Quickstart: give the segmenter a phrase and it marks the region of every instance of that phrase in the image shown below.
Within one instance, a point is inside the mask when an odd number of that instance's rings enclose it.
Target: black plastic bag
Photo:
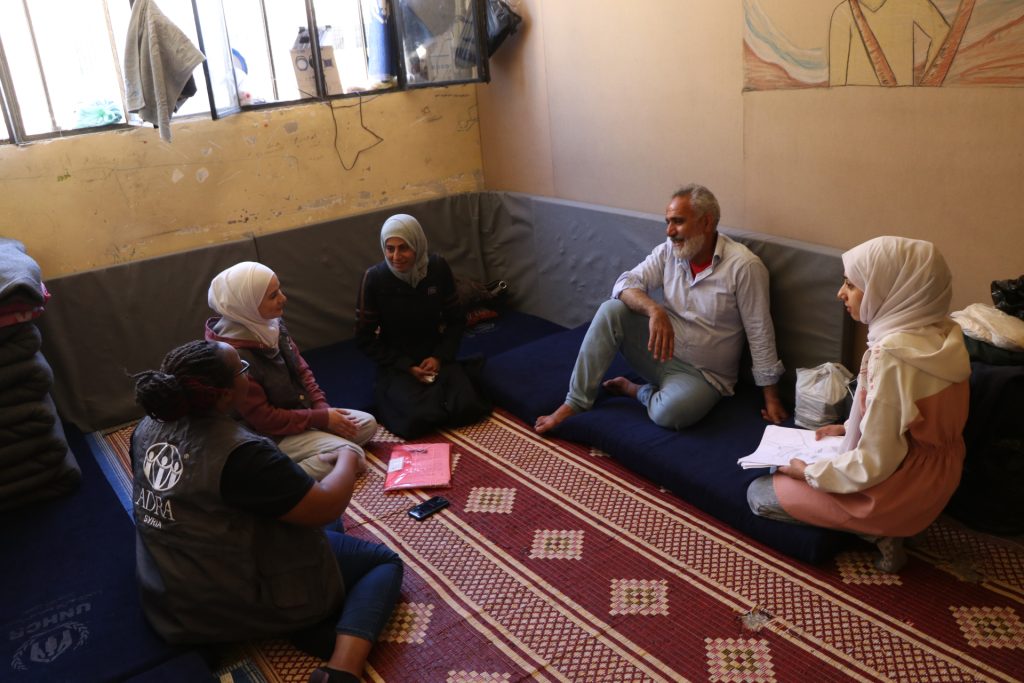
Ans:
[[[1024,319],[1024,275],[1014,280],[999,280],[991,282],[991,294],[995,307],[1005,313]]]
[[[510,8],[505,0],[486,0],[487,34],[487,51],[488,57],[493,56],[494,53],[507,37],[515,33],[522,21],[522,17]]]
[[[479,0],[483,3],[486,20],[487,57],[491,57],[507,37],[515,33],[522,21],[522,17],[510,8],[505,0]],[[476,40],[475,15],[471,13],[469,20],[465,23],[456,53],[456,62],[459,66],[468,67],[475,65],[476,61],[476,53],[474,47]]]

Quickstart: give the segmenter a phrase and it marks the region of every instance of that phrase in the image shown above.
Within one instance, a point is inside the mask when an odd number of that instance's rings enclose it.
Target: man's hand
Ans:
[[[815,432],[815,439],[819,440],[825,437],[832,436],[845,436],[845,426],[842,424],[835,424],[833,425],[828,425],[818,428]]]
[[[797,458],[793,458],[790,462],[789,466],[780,466],[777,471],[796,480],[805,481],[805,471],[807,464],[806,462]]]
[[[662,307],[657,307],[649,317],[649,341],[648,348],[657,362],[666,362],[674,356],[674,331],[668,316]]]
[[[777,385],[763,386],[763,390],[765,401],[765,407],[761,410],[762,418],[777,425],[786,420],[789,416],[778,395]]]
[[[346,439],[351,439],[356,436],[358,429],[356,422],[349,417],[347,411],[337,408],[328,408],[328,420],[327,431],[331,433]]]
[[[674,332],[669,317],[664,308],[640,289],[628,288],[619,293],[619,298],[631,311],[647,316],[649,320],[649,339],[648,348],[655,360],[659,362],[666,362],[674,356]]]

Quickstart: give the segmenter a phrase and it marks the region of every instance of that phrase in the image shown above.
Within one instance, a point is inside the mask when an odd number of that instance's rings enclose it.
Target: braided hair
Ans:
[[[200,414],[212,411],[224,390],[232,387],[234,379],[232,372],[219,353],[220,345],[215,342],[196,340],[175,348],[166,355],[159,370],[149,370],[132,375],[135,382],[135,400],[150,417],[162,421],[173,421],[192,414]]]

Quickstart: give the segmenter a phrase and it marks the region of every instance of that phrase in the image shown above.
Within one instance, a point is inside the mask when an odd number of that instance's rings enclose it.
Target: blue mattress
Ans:
[[[302,353],[332,405],[371,412],[374,406],[374,395],[373,388],[376,372],[373,362],[356,347],[354,340],[350,339],[333,345]],[[489,358],[552,334],[564,331],[564,327],[536,316],[514,311],[504,311],[496,318],[467,329],[460,347],[460,357],[482,355]]]
[[[754,516],[746,503],[747,484],[767,470],[742,470],[735,460],[756,450],[766,424],[761,417],[762,393],[757,387],[740,383],[734,396],[722,399],[709,416],[694,427],[678,432],[658,427],[647,417],[644,407],[634,400],[602,394],[593,409],[567,419],[554,434],[559,437],[597,447],[633,470],[749,536],[785,554],[814,564],[831,558],[851,537],[836,531],[781,523]],[[572,366],[587,326],[583,326],[544,337],[490,357],[484,369],[484,379],[495,403],[531,425],[537,416],[549,413],[564,402]],[[619,356],[607,376],[630,375],[630,369]]]
[[[0,540],[4,561],[0,566],[0,623],[5,637],[0,645],[0,680],[10,683],[71,681],[82,683],[117,680],[162,681],[190,681],[213,680],[204,662],[196,653],[166,645],[146,623],[141,610],[135,578],[134,527],[85,444],[82,433],[66,426],[67,440],[82,470],[81,487],[75,494],[7,512],[0,519]]]

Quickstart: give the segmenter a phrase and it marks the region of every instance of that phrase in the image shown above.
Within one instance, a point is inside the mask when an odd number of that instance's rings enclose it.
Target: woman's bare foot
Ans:
[[[624,377],[620,376],[603,382],[603,387],[614,395],[629,396],[627,397],[636,398],[640,385],[633,382]]]
[[[543,434],[555,428],[559,425],[566,419],[577,413],[569,404],[563,404],[549,415],[538,417],[535,423],[534,428],[537,433]]]

